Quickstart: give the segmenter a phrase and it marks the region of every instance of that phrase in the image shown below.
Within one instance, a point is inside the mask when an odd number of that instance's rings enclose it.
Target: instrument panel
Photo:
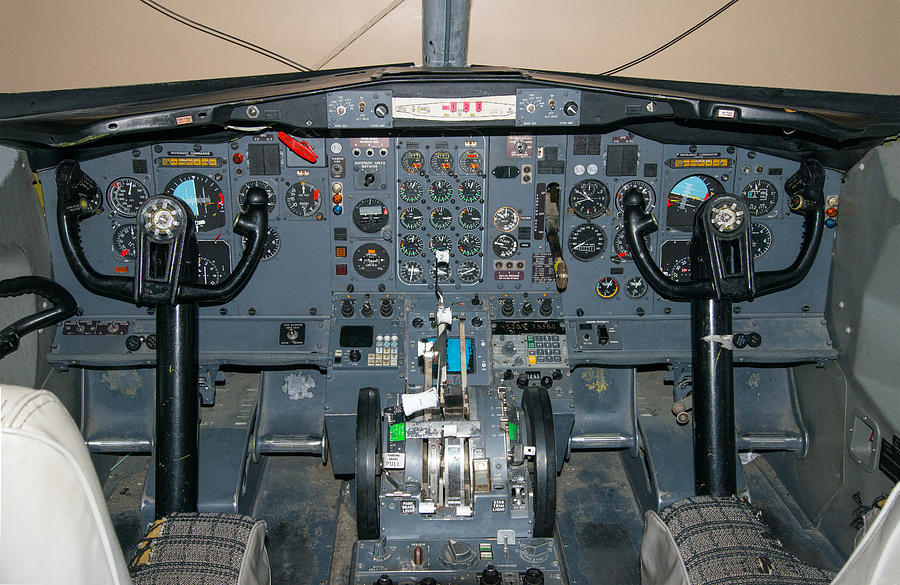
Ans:
[[[666,300],[652,292],[633,264],[623,231],[622,195],[637,188],[660,226],[647,242],[664,273],[677,281],[690,278],[689,240],[694,213],[701,202],[716,192],[736,193],[748,203],[752,224],[752,247],[758,270],[782,269],[792,261],[800,244],[802,219],[790,213],[783,183],[799,168],[799,162],[728,145],[659,143],[623,130],[599,134],[419,132],[410,129],[367,136],[361,131],[302,137],[267,131],[223,143],[158,143],[82,162],[83,170],[97,182],[98,192],[90,204],[98,216],[81,224],[89,261],[104,273],[128,275],[134,269],[135,210],[151,193],[165,192],[184,200],[194,212],[198,243],[198,282],[214,284],[227,277],[243,251],[243,240],[230,229],[250,187],[261,187],[268,196],[269,225],[263,258],[252,281],[238,297],[223,306],[200,309],[205,319],[269,318],[283,324],[305,319],[322,323],[321,340],[302,349],[324,356],[328,353],[328,318],[348,299],[357,310],[387,297],[393,303],[433,302],[436,284],[463,304],[484,298],[498,317],[539,318],[536,307],[549,298],[553,316],[565,319],[571,327],[625,319],[641,327],[688,317],[690,304]],[[833,229],[826,230],[818,260],[809,276],[794,290],[735,305],[742,316],[781,315],[791,318],[819,314],[824,310]],[[570,357],[579,350],[641,347],[645,360],[666,359],[662,347],[687,346],[676,333],[630,339],[627,325],[613,326],[623,343],[599,344],[571,336]],[[140,314],[142,310],[91,295],[82,305],[95,318]],[[554,224],[570,279],[563,290],[558,288],[548,230]],[[54,252],[55,270],[66,284],[77,287],[58,247]],[[825,198],[839,194],[840,174],[828,171]],[[40,175],[50,203],[56,204],[51,170]],[[436,269],[435,252],[449,250],[450,270]],[[235,320],[228,334],[241,339],[244,325]],[[302,156],[289,147],[290,140],[303,144]],[[277,344],[271,350],[284,351],[299,344]],[[280,339],[277,330],[264,339]]]

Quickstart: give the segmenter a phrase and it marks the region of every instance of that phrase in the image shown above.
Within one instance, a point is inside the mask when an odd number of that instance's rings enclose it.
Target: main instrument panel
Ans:
[[[227,277],[243,248],[243,241],[230,230],[231,218],[240,210],[249,187],[261,187],[268,195],[269,224],[263,259],[250,286],[232,303],[200,313],[236,341],[248,340],[247,355],[257,352],[263,363],[296,360],[298,350],[321,364],[331,359],[327,316],[339,313],[367,318],[384,298],[393,305],[417,298],[433,298],[436,283],[462,303],[484,301],[500,319],[564,319],[570,328],[569,349],[575,362],[647,363],[668,359],[689,348],[683,324],[689,305],[664,299],[653,293],[634,266],[624,237],[621,198],[628,189],[639,189],[661,228],[649,237],[649,246],[665,274],[676,280],[690,279],[689,241],[694,212],[705,198],[723,191],[741,195],[752,214],[753,253],[759,270],[777,269],[789,263],[801,241],[801,218],[789,213],[784,184],[800,163],[729,145],[662,144],[623,130],[597,134],[406,132],[376,136],[292,137],[267,131],[224,143],[159,143],[83,162],[84,170],[99,187],[89,204],[99,217],[82,224],[87,257],[104,273],[128,275],[133,269],[136,209],[152,193],[168,193],[185,201],[193,211],[199,245],[198,282],[215,284]],[[809,277],[795,290],[736,306],[748,330],[766,336],[752,315],[783,316],[782,327],[824,309],[828,264],[824,251]],[[547,233],[547,203],[558,205],[561,252],[570,276],[566,287],[559,289]],[[94,321],[137,314],[133,307],[92,296],[82,302]],[[317,343],[283,343],[284,324],[304,321],[322,331]],[[126,348],[102,343],[89,358],[80,344],[77,358],[127,364]],[[805,319],[814,344],[784,358],[827,351],[825,328]],[[594,331],[601,324],[615,333],[613,343],[600,343]],[[241,334],[255,320],[265,324],[268,336]],[[825,197],[838,194],[839,175],[829,172]],[[74,281],[56,249],[57,273],[62,281]],[[438,270],[435,252],[449,250],[450,268]],[[756,352],[763,362],[790,348],[771,346],[772,353]],[[54,182],[44,175],[44,188],[52,201]],[[63,358],[72,358],[64,339],[58,350]],[[827,229],[822,251],[829,250],[832,231]],[[290,141],[304,145],[298,156]],[[212,342],[209,353],[226,349]]]

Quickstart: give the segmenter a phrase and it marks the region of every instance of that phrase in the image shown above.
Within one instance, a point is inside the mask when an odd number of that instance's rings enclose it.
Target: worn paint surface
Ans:
[[[108,370],[101,378],[101,382],[108,387],[111,391],[116,392],[130,398],[136,397],[138,391],[143,385],[143,378],[138,370]]]
[[[609,389],[609,383],[607,379],[605,369],[601,368],[584,368],[581,373],[582,380],[585,386],[588,390],[598,394],[602,394]]]

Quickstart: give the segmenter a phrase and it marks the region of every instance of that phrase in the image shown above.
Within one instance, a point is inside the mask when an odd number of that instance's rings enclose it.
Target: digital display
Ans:
[[[224,165],[224,160],[217,157],[163,157],[158,160],[161,167],[218,167]]]
[[[447,347],[447,369],[448,373],[460,373],[461,367],[461,361],[459,347],[459,338],[448,338]],[[465,338],[467,374],[475,372],[474,359],[474,347],[472,338]],[[426,340],[430,343],[435,343],[435,338],[430,338]]]
[[[359,208],[359,214],[364,216],[367,215],[380,215],[384,209],[380,206],[365,206]]]
[[[372,326],[347,325],[341,327],[339,340],[342,347],[353,348],[367,348],[373,346],[373,338],[374,334]]]

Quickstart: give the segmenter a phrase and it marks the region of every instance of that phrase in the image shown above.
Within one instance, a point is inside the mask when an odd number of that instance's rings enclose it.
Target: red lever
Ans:
[[[316,163],[318,156],[307,141],[298,141],[283,131],[279,131],[277,135],[279,140],[284,144],[292,151],[303,159],[311,163]]]

